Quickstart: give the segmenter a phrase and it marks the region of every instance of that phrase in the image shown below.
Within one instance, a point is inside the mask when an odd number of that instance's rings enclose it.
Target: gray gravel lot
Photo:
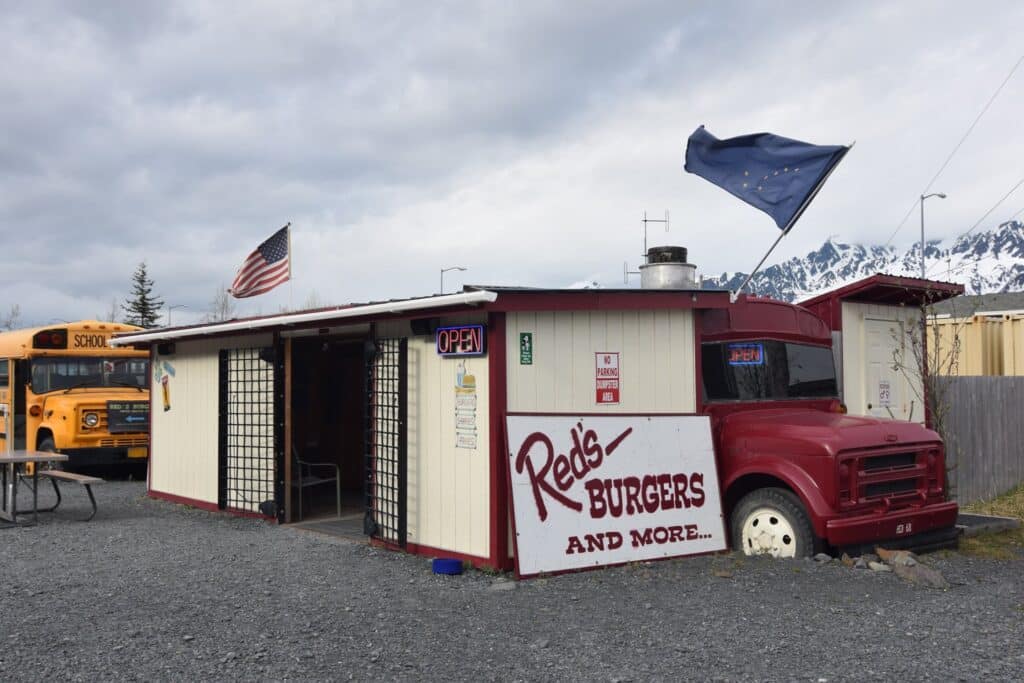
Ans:
[[[769,561],[724,555],[639,565],[516,583],[475,571],[456,577],[433,576],[427,560],[263,522],[201,511],[147,498],[140,482],[114,482],[98,489],[100,513],[90,524],[73,521],[88,510],[83,491],[69,485],[65,506],[35,527],[0,529],[3,608],[0,620],[0,668],[4,680],[190,679],[611,680],[867,680],[888,677],[947,680],[1020,679],[1024,673],[1024,562],[976,560],[953,553],[926,557],[953,585],[946,591],[916,587],[892,575],[805,561]]]

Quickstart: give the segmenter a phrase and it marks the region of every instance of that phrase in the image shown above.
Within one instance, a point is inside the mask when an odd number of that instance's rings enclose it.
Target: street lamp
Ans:
[[[444,273],[446,272],[455,270],[460,271],[466,271],[467,268],[459,266],[452,266],[454,267],[442,268],[440,271],[440,293],[443,294],[444,292]]]
[[[168,305],[167,307],[168,311],[167,316],[168,320],[167,325],[169,328],[171,325],[171,310],[178,308],[187,308],[187,305]]]
[[[946,199],[946,194],[942,193],[932,193],[925,195],[921,195],[920,200],[921,226],[921,279],[925,279],[926,275],[925,270],[925,244],[924,221],[924,201],[931,197],[938,197],[942,199]]]

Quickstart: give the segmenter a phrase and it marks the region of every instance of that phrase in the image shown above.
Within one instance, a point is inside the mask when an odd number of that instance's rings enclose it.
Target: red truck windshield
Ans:
[[[833,398],[837,396],[836,372],[831,348],[771,340],[745,340],[738,342],[706,343],[702,345],[702,365],[705,396],[708,401],[755,401],[818,398]]]

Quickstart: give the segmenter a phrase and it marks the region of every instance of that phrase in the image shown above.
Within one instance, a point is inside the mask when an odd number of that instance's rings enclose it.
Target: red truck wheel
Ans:
[[[740,500],[732,513],[731,524],[733,547],[747,555],[767,554],[777,558],[805,557],[813,553],[814,543],[813,530],[806,512],[800,500],[791,492],[780,488],[766,488],[753,491]]]

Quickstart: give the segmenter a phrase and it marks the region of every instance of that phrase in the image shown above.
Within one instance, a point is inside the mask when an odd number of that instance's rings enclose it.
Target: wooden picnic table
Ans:
[[[17,509],[17,496],[20,477],[16,469],[19,464],[33,463],[32,481],[33,499],[32,508],[33,524],[38,521],[38,479],[39,465],[48,463],[63,462],[68,461],[68,456],[61,454],[50,452],[22,450],[14,450],[4,453],[0,453],[0,473],[2,488],[2,506],[0,506],[0,519],[18,524],[18,515],[27,513],[19,513]]]

